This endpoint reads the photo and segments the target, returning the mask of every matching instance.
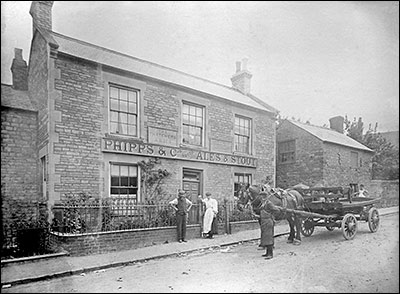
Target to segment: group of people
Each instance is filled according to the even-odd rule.
[[[179,243],[186,242],[186,232],[187,216],[193,204],[186,196],[186,192],[180,188],[178,191],[178,196],[168,203],[176,211],[177,233],[177,238]],[[202,234],[204,238],[208,238],[212,239],[215,232],[217,232],[217,223],[216,219],[218,211],[218,204],[217,200],[211,197],[211,193],[207,191],[205,199],[200,194],[198,197],[201,202],[205,205],[205,210],[203,220],[203,229]]]
[[[258,218],[261,230],[260,247],[266,249],[265,254],[261,255],[268,259],[273,259],[274,239],[274,232],[275,216],[278,214],[285,213],[286,209],[275,205],[269,200],[268,193],[271,188],[269,185],[265,185],[259,195],[263,198],[263,204],[261,210],[254,215]],[[190,200],[186,198],[186,192],[181,189],[178,192],[178,197],[171,201],[170,204],[176,211],[177,225],[177,232],[178,242],[186,242],[186,231],[187,215],[193,204]],[[213,238],[213,235],[216,230],[214,226],[217,226],[216,218],[218,211],[218,204],[217,200],[211,197],[211,193],[207,191],[205,199],[200,195],[198,196],[200,201],[205,205],[205,210],[203,220],[203,237],[208,238]],[[361,184],[358,194],[359,197],[364,197],[368,196],[368,191],[365,190],[364,185]]]

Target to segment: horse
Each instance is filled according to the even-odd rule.
[[[249,185],[248,187],[244,186],[239,190],[237,204],[240,211],[249,204],[256,215],[260,215],[264,202],[259,192],[266,192],[268,197],[275,206],[279,206],[284,208],[300,210],[304,210],[304,199],[300,192],[293,190],[285,190],[278,188],[271,188],[267,185]],[[301,245],[301,223],[302,221],[300,216],[289,212],[285,212],[275,216],[275,220],[281,220],[285,219],[289,222],[290,231],[287,243],[292,243],[295,245]]]

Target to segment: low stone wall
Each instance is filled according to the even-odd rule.
[[[162,227],[160,228],[134,229],[131,230],[78,234],[51,233],[50,240],[50,247],[55,252],[67,252],[72,256],[79,256],[134,249],[160,244],[173,242],[177,242],[177,236],[176,227]],[[251,230],[259,228],[258,221],[244,221],[242,222],[233,222],[229,224],[230,234],[244,230]],[[201,225],[187,225],[186,239],[192,239],[201,238]],[[225,223],[218,223],[218,235],[226,234]]]
[[[176,227],[165,227],[161,228],[137,229],[130,230],[80,234],[70,234],[52,233],[50,239],[50,245],[53,250],[58,252],[62,251],[66,251],[73,256],[77,256],[110,252],[133,249],[171,242],[177,242],[177,236]],[[200,238],[200,225],[187,225],[186,239],[191,239]]]
[[[252,230],[259,229],[260,227],[258,221],[254,220],[250,220],[252,221],[245,221],[235,222],[231,222],[229,225],[229,233],[232,234],[242,231],[248,230]]]
[[[388,207],[399,206],[399,180],[390,181],[386,180],[372,180],[368,186],[366,187],[371,197],[380,197],[383,199],[375,207],[381,208]]]

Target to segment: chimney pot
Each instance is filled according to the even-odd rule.
[[[329,119],[331,129],[343,134],[344,132],[344,117],[340,116],[336,116]]]
[[[248,58],[246,57],[245,56],[242,60],[242,69],[243,71],[247,70],[247,66]]]
[[[52,8],[54,1],[32,1],[30,12],[33,22],[33,34],[35,31],[37,27],[52,31]]]
[[[14,50],[15,56],[13,60],[11,68],[13,84],[13,88],[16,90],[28,90],[28,67],[26,62],[23,58],[22,53],[22,49],[16,48]]]
[[[241,70],[241,63],[242,62],[238,61],[236,63],[236,73],[240,72]]]
[[[252,75],[247,69],[247,64],[248,58],[244,58],[243,57],[242,62],[238,61],[236,63],[236,72],[231,78],[232,86],[233,88],[238,90],[244,94],[246,95],[250,93],[250,84]]]
[[[14,53],[14,58],[18,60],[23,60],[22,51],[23,50],[19,48],[15,48],[14,51],[15,55]]]

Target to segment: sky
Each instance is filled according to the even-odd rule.
[[[329,118],[340,115],[345,116],[350,120],[362,118],[364,130],[378,122],[378,132],[399,131],[399,1],[191,1],[55,1],[53,7],[53,31],[68,36],[168,67],[227,86],[232,86],[230,79],[235,72],[237,61],[248,58],[247,68],[252,74],[251,93],[277,109],[282,117],[292,118],[320,126],[329,125]],[[23,48],[23,57],[28,63],[32,30],[32,21],[29,12],[31,1],[1,1],[1,83],[12,84],[10,69],[15,48]]]

